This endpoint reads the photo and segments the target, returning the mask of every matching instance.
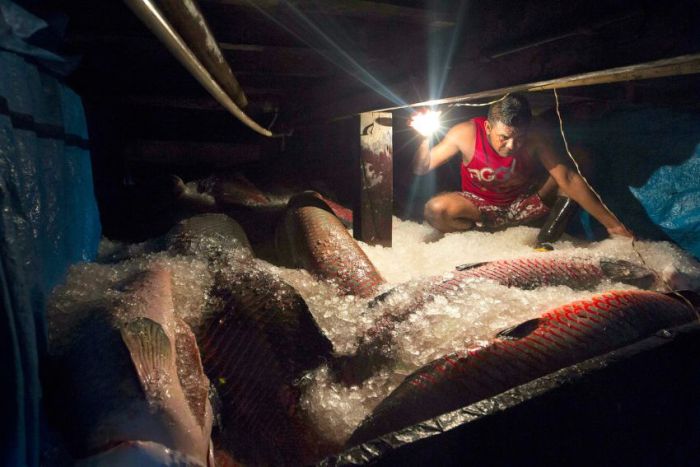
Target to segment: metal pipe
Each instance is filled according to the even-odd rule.
[[[213,78],[196,57],[180,36],[167,21],[151,0],[124,0],[127,5],[161,41],[181,63],[205,88],[218,102],[243,123],[261,135],[269,137],[279,137],[285,135],[275,134],[262,127],[248,116],[233,102],[231,98]]]
[[[195,0],[156,0],[155,3],[168,21],[186,42],[200,62],[210,73],[217,82],[240,108],[245,108],[248,102],[242,89],[225,58]]]

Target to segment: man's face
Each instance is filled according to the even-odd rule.
[[[485,123],[485,129],[489,142],[494,150],[502,157],[508,157],[518,152],[525,142],[525,138],[527,133],[527,129],[508,126],[499,121],[492,125],[488,119]]]

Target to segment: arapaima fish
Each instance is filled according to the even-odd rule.
[[[422,367],[406,378],[374,411],[353,434],[347,444],[351,446],[487,398],[557,370],[635,342],[659,331],[696,320],[699,302],[695,298],[692,305],[673,294],[665,294],[649,291],[628,290],[624,291],[611,291],[555,308],[536,318],[501,332],[487,345],[446,355]]]
[[[575,258],[552,254],[546,256],[496,261],[471,265],[449,273],[420,280],[418,284],[400,285],[377,297],[369,303],[370,307],[383,306],[385,310],[368,330],[360,338],[358,348],[354,355],[340,358],[335,362],[336,370],[342,373],[341,378],[351,384],[357,384],[369,377],[382,366],[390,363],[392,348],[392,332],[397,324],[403,321],[418,309],[438,297],[457,296],[465,292],[465,287],[481,280],[490,280],[505,286],[531,289],[539,287],[564,285],[576,289],[586,289],[594,287],[604,280],[628,283],[644,288],[650,286],[654,280],[653,272],[643,267],[626,261],[601,258]]]
[[[353,295],[366,298],[374,295],[384,280],[369,259],[326,203],[313,192],[307,192],[291,198],[282,224],[278,227],[277,246],[288,265],[303,268],[319,278],[331,281],[337,286],[342,294]]]

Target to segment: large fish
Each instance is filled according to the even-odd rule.
[[[216,386],[221,403],[220,413],[222,425],[217,441],[226,450],[246,463],[268,465],[299,464],[303,460],[306,443],[303,426],[296,413],[297,390],[295,383],[304,371],[314,368],[331,355],[333,346],[317,326],[302,297],[290,286],[253,262],[243,268],[225,268],[218,274],[216,294],[223,304],[218,311],[209,316],[200,339],[205,370]]]
[[[224,173],[185,183],[174,175],[174,187],[175,205],[182,213],[202,213],[213,212],[226,213],[239,220],[253,244],[265,247],[275,235],[275,227],[284,213],[289,200],[301,190],[276,184],[261,190],[240,173]],[[316,192],[316,198],[324,200],[326,204],[347,227],[352,226],[352,212],[348,209]]]
[[[55,369],[50,394],[56,397],[54,406],[59,413],[58,420],[63,426],[73,454],[78,459],[104,453],[103,457],[118,456],[141,448],[125,445],[108,456],[103,452],[132,441],[150,442],[178,452],[193,465],[207,465],[210,461],[212,410],[208,399],[209,381],[204,374],[194,335],[187,325],[174,315],[170,273],[166,268],[152,267],[115,286],[105,303],[97,304],[79,318],[79,323],[66,329],[61,327],[60,318],[52,324],[51,352]]]
[[[219,212],[238,207],[242,207],[272,211],[283,211],[292,197],[306,190],[290,187],[283,187],[275,185],[270,188],[271,192],[260,189],[243,175],[239,173],[212,176],[207,178],[186,183],[176,175],[170,175],[178,205],[196,212]],[[345,225],[352,226],[352,211],[318,192],[314,192],[317,197],[323,200]]]
[[[677,326],[697,319],[698,303],[680,299],[673,294],[664,294],[648,291],[629,290],[608,292],[556,308],[510,329],[501,332],[486,346],[449,354],[426,365],[407,377],[398,388],[386,398],[352,435],[347,444],[351,446],[487,398],[557,370],[643,339],[662,329]]]
[[[564,285],[579,290],[592,288],[604,280],[627,283],[642,288],[650,287],[654,281],[653,273],[646,268],[626,261],[601,258],[578,258],[552,254],[551,255],[474,264],[440,276],[430,277],[410,286],[399,286],[377,297],[369,303],[370,307],[383,306],[387,309],[360,338],[357,352],[352,356],[338,358],[333,365],[347,384],[358,384],[392,361],[392,332],[397,324],[403,321],[416,310],[438,297],[458,296],[468,284],[472,284],[477,280],[491,280],[505,286],[532,289],[539,287]]]
[[[231,249],[242,248],[252,252],[252,248],[244,230],[239,223],[226,214],[216,213],[207,213],[184,219],[180,221],[168,231],[164,238],[164,243],[163,247],[176,254],[190,254],[197,253],[198,246],[203,242],[217,242],[221,247]]]
[[[286,264],[304,268],[317,277],[333,282],[340,290],[342,294],[353,295],[366,298],[375,295],[379,287],[384,281],[367,256],[325,202],[312,192],[308,192],[293,197],[290,201],[282,224],[278,227],[277,247],[286,260]]]

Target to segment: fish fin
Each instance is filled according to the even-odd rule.
[[[382,303],[393,294],[395,293],[396,287],[388,290],[384,292],[377,295],[373,298],[366,304],[369,309],[374,309]]]
[[[475,268],[484,265],[489,264],[489,262],[476,262],[472,263],[467,263],[456,266],[455,269],[459,271],[462,271]]]
[[[139,378],[141,386],[149,400],[156,400],[161,397],[166,385],[170,384],[174,370],[175,362],[170,340],[162,326],[149,318],[140,317],[129,322],[121,328],[121,336],[127,348]]]
[[[308,190],[303,192],[296,194],[289,199],[287,207],[289,209],[293,209],[313,206],[324,210],[332,214],[337,217],[331,208],[326,202],[321,195],[316,192],[311,190]]]
[[[498,332],[496,337],[503,339],[512,340],[517,340],[525,337],[532,333],[539,326],[540,322],[540,318],[535,318],[523,322],[515,326],[510,327],[499,332]]]
[[[180,379],[180,385],[183,387],[188,404],[192,413],[200,426],[204,427],[207,421],[207,404],[209,389],[209,381],[207,377],[204,373],[199,351],[194,334],[188,325],[181,319],[177,318],[176,333],[176,348],[180,364],[192,372],[185,377],[178,372]]]
[[[601,259],[599,264],[605,275],[613,280],[633,285],[642,289],[647,289],[651,287],[655,280],[653,272],[646,267],[630,262],[622,260]]]

